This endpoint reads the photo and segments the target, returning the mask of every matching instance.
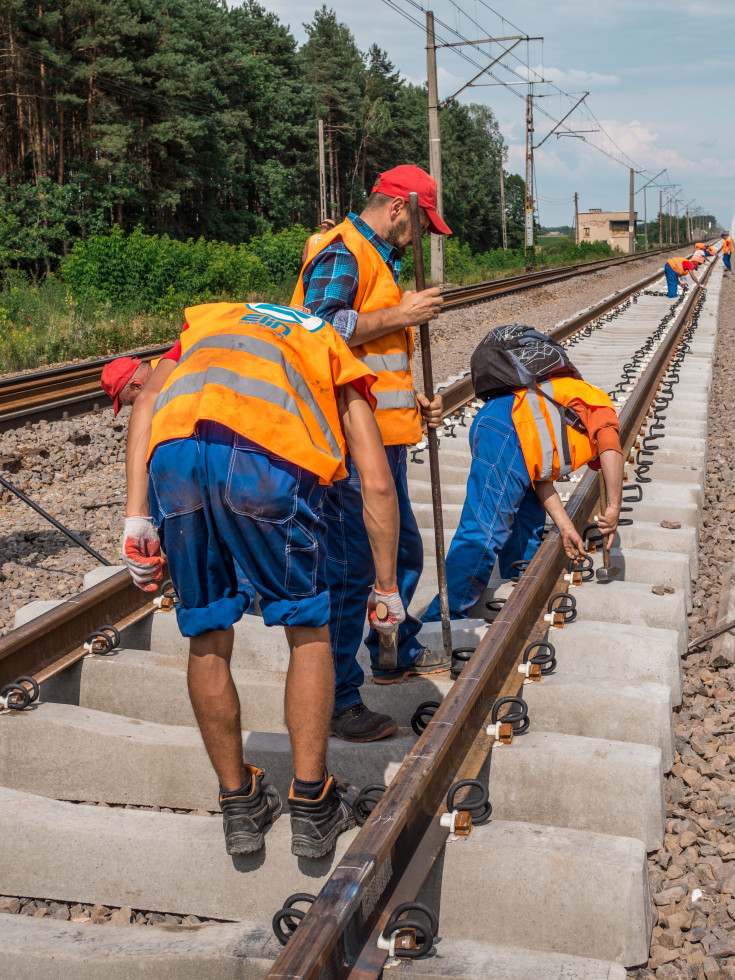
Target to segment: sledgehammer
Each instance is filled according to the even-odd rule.
[[[621,570],[619,566],[611,566],[611,561],[609,552],[607,547],[609,535],[603,535],[603,568],[598,568],[596,572],[596,578],[598,582],[608,582],[617,578]],[[607,496],[606,487],[602,470],[598,472],[599,482],[600,504],[603,514],[607,509]]]
[[[398,665],[398,658],[397,633],[393,633],[389,635],[379,634],[379,667],[382,669],[396,669]],[[383,602],[378,602],[376,605],[375,613],[378,620],[383,621],[387,619],[389,614],[387,605]]]
[[[446,656],[452,657],[452,641],[445,561],[443,521],[437,435],[434,428],[427,427],[427,438],[429,455],[435,538],[435,547],[443,645]],[[426,288],[422,246],[421,245],[422,232],[418,196],[414,191],[408,195],[412,229],[416,288],[419,292]],[[433,376],[430,343],[429,325],[426,321],[419,326],[420,335],[424,388],[424,393],[430,402],[434,400]]]

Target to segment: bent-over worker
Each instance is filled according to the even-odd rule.
[[[398,511],[395,488],[373,412],[375,375],[353,355],[328,323],[307,313],[270,305],[217,303],[188,309],[180,360],[168,377],[155,374],[137,399],[132,413],[127,452],[128,496],[122,554],[138,586],[150,590],[161,575],[162,548],[180,601],[176,611],[179,628],[190,640],[188,683],[190,697],[206,749],[220,782],[220,799],[228,854],[251,853],[263,845],[263,829],[281,814],[282,804],[278,791],[264,781],[264,772],[243,759],[239,698],[230,671],[234,624],[242,617],[251,599],[239,588],[238,565],[257,589],[265,624],[285,626],[290,652],[284,703],[295,772],[289,795],[293,854],[318,858],[332,849],[338,835],[355,823],[350,804],[355,791],[326,773],[325,760],[334,695],[334,675],[328,629],[330,598],[325,571],[325,527],[320,505],[328,485],[344,477],[347,446],[362,480],[365,522],[375,573],[369,604],[371,622],[382,632],[395,632],[403,618],[396,582]],[[383,622],[376,619],[376,603],[382,599],[392,612]]]
[[[497,558],[502,578],[511,577],[513,562],[531,560],[540,543],[547,513],[560,531],[566,555],[573,560],[585,556],[584,543],[568,517],[552,481],[586,464],[602,469],[608,500],[607,511],[599,516],[599,531],[610,536],[616,529],[622,502],[622,480],[623,466],[618,419],[610,398],[597,387],[572,377],[563,377],[544,382],[540,387],[547,397],[528,388],[490,398],[474,418],[470,431],[472,459],[463,512],[445,561],[451,619],[467,618],[467,611],[479,600],[486,589]],[[440,621],[439,596],[435,597],[421,619],[426,622]],[[568,406],[578,418],[572,426],[562,410]]]
[[[664,269],[667,286],[668,298],[676,298],[678,291],[678,287],[679,279],[684,277],[688,274],[696,284],[701,285],[700,281],[694,274],[694,266],[691,261],[683,257],[672,257],[665,264]]]

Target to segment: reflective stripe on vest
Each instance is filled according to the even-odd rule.
[[[411,366],[407,353],[397,353],[384,355],[376,354],[369,355],[359,358],[370,370],[375,372],[388,371],[409,371]]]
[[[539,395],[534,391],[530,389],[526,393],[526,401],[530,409],[537,428],[541,446],[541,456],[540,469],[541,475],[536,479],[545,480],[553,471],[554,446],[548,428],[546,418],[541,409]]]
[[[376,393],[377,406],[377,410],[416,409],[416,401],[415,394],[411,391],[384,391]]]
[[[550,381],[540,383],[539,387],[548,398],[545,404],[551,421],[556,445],[559,465],[559,477],[571,472],[571,456],[568,437],[566,419],[561,408],[554,401],[554,390]]]

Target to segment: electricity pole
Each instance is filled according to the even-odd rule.
[[[430,173],[437,185],[437,207],[439,214],[443,215],[442,172],[441,149],[437,81],[436,50],[433,11],[426,11],[428,86],[429,155]],[[441,285],[445,280],[444,236],[431,234],[430,238],[431,242],[431,265],[430,278],[433,285]]]
[[[575,241],[575,245],[578,246],[579,244],[578,214],[578,194],[579,193],[575,192],[574,197],[574,223]]]
[[[526,272],[533,270],[535,258],[534,231],[533,169],[533,95],[529,93],[526,97],[526,171],[525,194],[525,226],[524,249],[524,263]]]
[[[637,239],[636,232],[636,224],[634,208],[634,200],[635,192],[634,188],[635,172],[631,167],[630,172],[629,210],[629,243],[628,254],[634,254],[636,250]]]
[[[324,130],[323,119],[318,119],[318,134],[319,168],[320,202],[319,212],[320,222],[323,222],[327,217],[326,169],[325,160],[324,135]]]
[[[501,206],[502,232],[502,246],[504,250],[507,250],[507,235],[506,212],[505,203],[504,180],[504,174],[503,165],[501,159],[500,170],[500,184]]]
[[[649,245],[648,241],[647,222],[647,192],[645,187],[644,189],[644,250],[648,251]]]
[[[662,203],[662,192],[660,189],[659,196],[659,248],[663,248],[662,229],[663,222]]]

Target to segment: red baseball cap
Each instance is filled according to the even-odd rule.
[[[115,359],[106,365],[102,372],[100,384],[103,389],[112,398],[115,417],[120,412],[119,396],[142,362],[136,357],[126,356]]]
[[[429,229],[432,233],[445,235],[452,234],[450,229],[438,214],[437,207],[437,186],[435,180],[419,167],[412,165],[401,165],[379,175],[372,189],[372,194],[377,192],[392,197],[403,197],[407,202],[410,192],[417,192],[419,204],[427,213],[429,220]]]

